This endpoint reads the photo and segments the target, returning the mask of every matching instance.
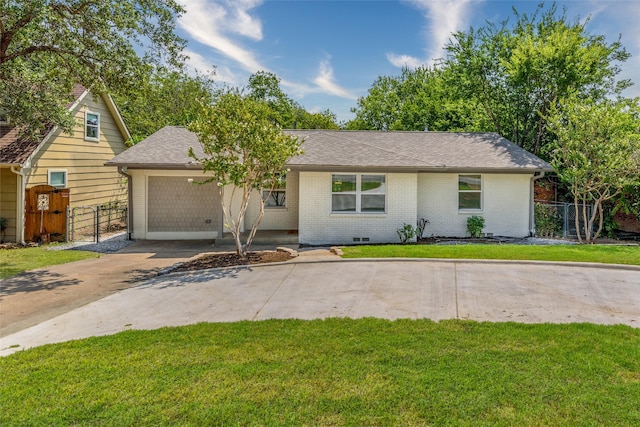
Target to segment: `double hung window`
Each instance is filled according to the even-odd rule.
[[[384,213],[386,210],[386,175],[382,174],[332,174],[332,212],[337,213]]]
[[[100,115],[99,113],[87,112],[85,114],[85,140],[95,141],[99,141]]]
[[[459,175],[458,192],[459,206],[459,210],[482,210],[482,177],[478,174],[470,175]]]

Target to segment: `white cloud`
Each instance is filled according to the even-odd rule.
[[[233,33],[257,40],[262,40],[261,23],[249,15],[247,11],[261,3],[261,1],[253,0],[229,1],[225,5],[205,0],[182,0],[186,9],[186,13],[178,19],[178,25],[197,41],[218,51],[227,57],[237,62],[246,70],[252,73],[266,69],[251,51],[244,49],[229,36]]]
[[[321,61],[317,77],[313,81],[320,89],[329,94],[348,99],[356,100],[358,97],[346,89],[338,85],[334,80],[333,69],[328,59]]]
[[[426,58],[422,59],[407,55],[401,55],[393,53],[387,53],[387,58],[391,64],[398,67],[407,66],[414,68],[424,64],[433,65],[436,59],[444,57],[444,47],[451,37],[451,35],[457,31],[466,29],[468,22],[472,3],[476,3],[483,0],[412,0],[408,2],[422,12],[427,21],[426,48],[425,46]]]
[[[424,61],[418,58],[408,55],[399,55],[392,53],[387,53],[386,55],[389,62],[393,65],[397,67],[403,67],[416,68],[422,65]]]
[[[181,0],[187,12],[178,19],[178,25],[193,39],[204,45],[214,49],[224,56],[221,64],[209,64],[206,58],[192,49],[184,53],[190,56],[189,65],[199,71],[210,69],[213,65],[217,66],[215,80],[234,85],[238,84],[238,74],[272,71],[262,64],[254,52],[241,46],[241,38],[247,38],[259,42],[263,37],[261,20],[250,13],[252,9],[262,4],[264,0]],[[314,85],[308,85],[281,79],[281,85],[291,91],[294,97],[301,98],[310,93],[323,93],[355,101],[358,97],[336,83],[331,66],[328,59],[321,62],[317,76],[313,79]],[[231,71],[235,68],[229,60],[238,64],[242,70]]]
[[[258,6],[264,2],[261,0],[227,0],[226,5],[230,8],[231,16],[226,18],[222,23],[227,31],[231,31],[241,35],[249,37],[255,40],[262,40],[262,27],[261,22],[250,15],[248,11]]]

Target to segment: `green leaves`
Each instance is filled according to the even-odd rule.
[[[556,135],[557,141],[550,151],[552,163],[558,172],[558,176],[567,184],[576,202],[594,204],[594,211],[585,227],[585,236],[588,242],[598,237],[603,222],[602,203],[620,194],[625,187],[631,187],[640,182],[640,109],[639,100],[596,101],[571,97],[562,101],[559,107],[553,109],[551,114],[548,118],[550,130]],[[596,215],[599,215],[598,229],[592,236],[591,231]]]
[[[235,238],[238,253],[244,255],[260,222],[264,208],[264,200],[260,196],[261,214],[251,228],[251,232],[246,245],[242,245],[239,238],[240,231],[244,224],[244,216],[252,191],[257,190],[261,195],[263,189],[272,190],[286,170],[285,166],[288,159],[301,153],[299,140],[282,132],[279,126],[272,121],[272,110],[268,104],[250,97],[242,96],[238,90],[231,90],[222,94],[213,105],[202,103],[197,119],[190,124],[188,128],[197,135],[205,154],[204,158],[197,158],[192,149],[189,155],[201,163],[204,171],[209,172],[218,183],[226,222]],[[242,199],[236,216],[232,216],[231,209],[234,205],[233,198],[237,189],[241,191]],[[231,196],[227,201],[224,194],[226,185],[231,187]]]
[[[10,116],[14,125],[22,126],[25,136],[37,136],[45,124],[54,124],[69,132],[74,126],[67,110],[68,96],[76,82],[88,88],[96,95],[111,92],[126,91],[137,86],[144,77],[147,63],[164,63],[171,67],[179,67],[183,59],[181,52],[185,41],[174,34],[175,20],[184,10],[173,0],[159,2],[143,0],[75,1],[56,1],[35,0],[27,2],[5,1],[0,10],[0,108]],[[143,57],[138,56],[137,51],[142,51]]]
[[[218,90],[210,76],[199,74],[195,76],[188,75],[184,72],[168,70],[164,67],[156,67],[150,69],[136,87],[126,93],[122,93],[115,97],[118,106],[125,122],[132,136],[133,142],[138,142],[165,126],[186,126],[197,117],[201,107],[201,103],[209,104],[213,103]]]

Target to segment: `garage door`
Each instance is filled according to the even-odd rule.
[[[149,233],[182,233],[186,236],[199,232],[209,235],[218,231],[220,207],[218,189],[214,183],[199,185],[189,180],[198,181],[203,177],[177,177],[149,176],[148,181],[147,227]]]

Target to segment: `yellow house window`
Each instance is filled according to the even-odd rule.
[[[99,141],[100,123],[100,114],[98,113],[87,111],[85,114],[85,140],[94,141]]]
[[[48,169],[48,184],[54,187],[59,188],[65,188],[67,185],[67,170],[60,170]]]

